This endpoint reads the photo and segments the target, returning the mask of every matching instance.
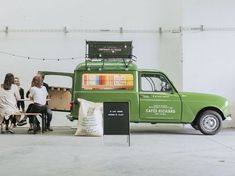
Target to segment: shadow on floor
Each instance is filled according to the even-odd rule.
[[[179,135],[201,135],[203,134],[199,132],[201,131],[194,130],[193,128],[187,128],[180,126],[166,126],[146,125],[131,125],[130,130],[131,135],[136,135],[134,134],[143,135],[147,135],[145,134],[154,135],[161,135],[166,134]],[[47,135],[66,136],[74,136],[76,129],[75,127],[63,126],[59,126],[57,127],[53,127],[53,131],[51,132],[47,132],[43,133],[39,132],[36,134],[28,134],[31,135]],[[15,134],[12,135],[24,134],[27,134],[28,127],[16,127],[18,128],[14,128]]]

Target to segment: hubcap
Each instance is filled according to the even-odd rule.
[[[206,130],[211,131],[215,130],[217,127],[217,123],[218,125],[216,117],[213,115],[206,115],[203,120],[203,125]]]

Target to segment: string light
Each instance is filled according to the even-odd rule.
[[[46,60],[55,61],[66,61],[78,59],[84,59],[81,57],[77,57],[65,58],[61,58],[61,56],[58,60],[58,58],[47,58],[43,57],[39,58],[41,57],[37,57],[25,56],[16,54],[3,51],[0,51],[0,55],[1,54],[7,55],[19,58],[24,58],[28,60],[28,61],[31,60],[37,60],[48,61]]]

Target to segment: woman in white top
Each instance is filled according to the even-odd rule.
[[[41,76],[38,76],[38,75],[34,77],[32,81],[32,87],[30,88],[30,92],[29,96],[33,103],[29,105],[26,112],[29,113],[36,113],[34,112],[41,113],[46,113],[47,111],[46,101],[47,97],[48,94],[45,86],[43,86],[43,82]],[[33,116],[27,116],[29,117],[29,121],[30,127],[28,131],[33,131],[33,125],[34,121]],[[37,130],[40,130],[39,122],[36,117]]]
[[[9,119],[11,115],[18,113],[19,113],[19,109],[17,107],[17,100],[21,99],[20,98],[19,90],[17,86],[14,83],[14,75],[11,73],[7,73],[9,74],[6,74],[4,82],[1,86],[0,91],[0,117],[1,133],[5,133],[3,131],[2,122],[5,120],[3,119],[7,120]],[[10,127],[9,131],[13,133],[15,132]],[[7,126],[6,128],[8,128]]]

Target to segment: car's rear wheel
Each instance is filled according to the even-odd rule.
[[[201,115],[198,122],[198,127],[201,132],[206,135],[213,135],[219,132],[222,126],[222,118],[220,114],[215,111],[211,110],[206,110],[208,111],[204,111]]]
[[[198,123],[196,122],[192,122],[191,125],[195,130],[199,130]]]

